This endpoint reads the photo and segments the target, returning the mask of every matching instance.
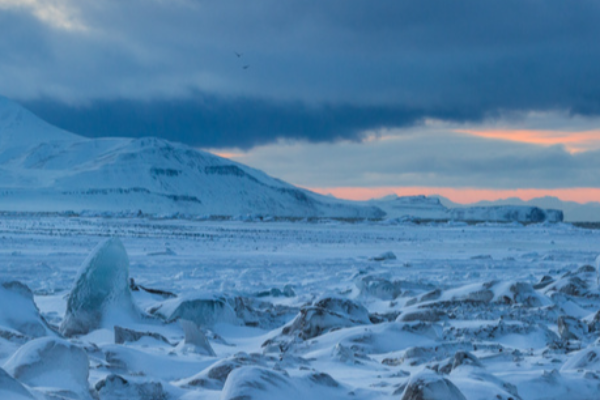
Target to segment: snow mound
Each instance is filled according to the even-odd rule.
[[[125,328],[118,326],[114,326],[114,338],[116,344],[122,344],[130,342],[134,342],[138,341],[143,338],[146,337],[171,345],[171,343],[164,336],[159,334],[155,332],[141,332]]]
[[[77,399],[86,399],[90,398],[88,385],[89,367],[89,362],[85,351],[70,342],[55,338],[45,337],[32,340],[21,347],[16,352],[4,365],[4,369],[15,378],[31,387],[54,388],[61,392],[67,391],[76,396]]]
[[[232,371],[247,366],[266,366],[265,357],[257,353],[248,354],[241,352],[230,357],[218,361],[202,371],[189,378],[184,379],[176,383],[182,387],[200,387],[213,390],[221,390]]]
[[[324,373],[312,372],[293,378],[284,373],[257,367],[243,367],[231,372],[226,382],[221,395],[221,400],[278,400],[282,399],[293,400],[303,400],[307,398],[332,399],[358,398],[352,394],[330,376]]]
[[[218,323],[228,323],[235,324],[238,322],[235,311],[224,297],[218,296],[186,296],[178,298],[171,299],[164,302],[160,305],[149,310],[151,314],[153,314],[169,322],[173,322],[180,319],[183,319],[194,322],[197,326],[207,327],[212,326]]]
[[[15,331],[27,337],[35,338],[49,335],[51,336],[55,335],[46,322],[41,316],[33,298],[33,294],[27,286],[17,281],[9,281],[0,283],[0,314],[0,331],[5,330],[2,328],[8,328],[9,331]],[[10,305],[10,307],[3,306]]]
[[[0,398],[4,399],[17,400],[34,399],[31,393],[19,382],[7,373],[4,369],[0,368]]]
[[[466,398],[460,390],[448,379],[429,371],[423,371],[412,376],[402,393],[401,400],[466,400]]]
[[[372,261],[378,261],[378,262],[382,261],[391,260],[395,260],[397,259],[396,255],[392,252],[391,251],[387,251],[387,252],[382,253],[379,255],[371,258]]]
[[[118,375],[111,374],[97,383],[95,388],[98,393],[100,400],[165,400],[168,396],[164,391],[161,383],[153,381],[135,382],[129,381]]]
[[[283,328],[282,332],[284,335],[297,336],[304,340],[310,339],[335,329],[344,328],[360,325],[371,325],[368,311],[362,304],[346,299],[328,297],[315,302],[314,305],[301,309],[297,317],[289,324]]]
[[[531,284],[525,282],[514,281],[510,282],[506,282],[497,284],[493,286],[494,297],[493,301],[513,305],[513,304],[520,305],[527,307],[540,307],[552,304],[548,298],[537,293]]]
[[[384,300],[392,300],[399,296],[402,291],[400,286],[400,282],[395,281],[393,282],[381,277],[368,275],[355,281],[355,284],[360,291],[361,295],[373,297]]]
[[[125,248],[119,239],[111,238],[99,244],[92,252],[84,262],[80,270],[74,286],[68,297],[66,314],[59,331],[66,336],[85,334],[102,326],[114,326],[114,321],[125,318],[125,320],[141,315],[133,302],[129,285],[129,261]]]
[[[297,314],[299,308],[278,304],[274,304],[268,301],[261,301],[256,299],[238,296],[228,301],[232,305],[238,318],[245,326],[259,327],[263,329],[273,329],[284,325]]]

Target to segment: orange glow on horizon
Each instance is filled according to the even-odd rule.
[[[485,200],[497,200],[516,197],[526,201],[538,197],[550,196],[559,198],[564,201],[572,201],[583,203],[595,201],[600,202],[600,188],[572,188],[550,189],[489,189],[467,188],[429,187],[379,187],[371,188],[349,187],[338,187],[334,188],[306,188],[312,191],[326,195],[330,194],[340,199],[357,200],[366,200],[383,197],[392,194],[400,196],[425,195],[439,195],[445,197],[454,202],[462,204],[467,204]]]
[[[244,157],[244,153],[222,152],[209,151],[211,153],[220,157],[229,159],[238,158]]]
[[[577,132],[555,131],[531,130],[455,130],[456,133],[464,133],[475,136],[487,138],[504,140],[534,144],[547,146],[552,145],[562,144],[569,152],[574,153],[589,150],[593,147],[597,148],[600,147],[600,130],[593,130]],[[595,142],[596,146],[589,146]]]

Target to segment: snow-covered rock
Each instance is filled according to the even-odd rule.
[[[440,373],[448,374],[462,365],[468,365],[478,367],[483,367],[483,366],[477,357],[476,357],[471,353],[467,351],[457,351],[453,357],[449,359],[446,363],[442,363],[438,367],[437,371],[442,372]]]
[[[244,366],[267,366],[264,356],[257,354],[248,354],[241,352],[232,356],[218,361],[207,368],[188,378],[178,381],[177,385],[181,387],[192,387],[190,388],[200,387],[213,390],[221,390],[231,372]]]
[[[231,372],[226,382],[221,396],[221,400],[278,400],[282,399],[295,400],[303,400],[308,398],[337,399],[357,398],[326,373],[311,372],[295,377],[290,377],[285,373],[258,367],[243,367]]]
[[[27,337],[34,338],[49,335],[55,335],[54,331],[50,328],[44,318],[40,316],[39,310],[33,299],[33,294],[27,286],[17,281],[0,282],[0,331],[7,331],[4,336],[11,337],[11,331],[15,331],[15,335],[21,334]]]
[[[230,304],[234,309],[237,317],[244,325],[248,326],[259,327],[263,329],[273,329],[281,326],[288,322],[298,312],[298,308],[273,303],[252,298],[236,296],[237,297],[228,299]]]
[[[347,299],[327,297],[317,301],[311,306],[301,309],[299,315],[289,324],[284,327],[282,331],[284,335],[296,336],[304,340],[310,339],[335,329],[359,325],[370,325],[371,323],[367,309],[359,303]]]
[[[397,259],[396,255],[391,251],[386,251],[388,252],[381,253],[380,255],[373,257],[372,258],[373,261],[378,261],[395,260]]]
[[[47,391],[69,392],[78,399],[86,399],[90,398],[88,382],[89,370],[89,361],[85,351],[70,342],[58,338],[44,337],[30,341],[21,347],[4,365],[4,369],[15,378],[26,385],[37,388],[43,388]]]
[[[493,289],[494,293],[494,297],[493,301],[509,304],[515,304],[527,307],[536,307],[547,306],[553,303],[547,297],[543,296],[536,292],[532,285],[526,282],[512,281],[510,282],[504,282],[494,285]]]
[[[136,342],[143,338],[150,338],[170,345],[171,343],[162,335],[155,332],[141,332],[130,329],[125,328],[118,326],[114,326],[114,339],[116,344],[122,344],[127,343]]]
[[[587,334],[588,330],[588,326],[578,319],[574,317],[570,316],[560,316],[558,319],[558,331],[560,335],[563,340],[580,340]]]
[[[361,294],[367,296],[372,296],[384,300],[392,300],[399,296],[402,292],[400,282],[393,282],[382,277],[368,275],[357,279],[356,278],[355,283]]]
[[[102,326],[107,326],[111,327],[123,320],[128,320],[139,316],[139,311],[133,302],[129,285],[129,261],[125,248],[119,239],[111,238],[99,244],[86,259],[80,269],[73,288],[69,294],[65,316],[60,328],[61,333],[67,336],[85,334]]]
[[[403,322],[423,321],[428,322],[436,322],[448,319],[447,312],[442,310],[422,309],[418,309],[416,310],[412,310],[405,313],[400,314],[396,321]]]
[[[593,346],[588,348],[572,353],[567,361],[563,365],[561,368],[561,371],[575,370],[581,370],[600,371],[600,346]]]
[[[184,319],[192,322],[202,327],[210,327],[217,323],[229,323],[236,324],[239,322],[233,308],[229,303],[226,298],[219,296],[188,295],[173,299],[167,300],[160,305],[149,309],[150,313],[162,318],[169,323],[180,319]]]
[[[402,392],[401,400],[466,400],[465,396],[450,380],[430,371],[422,371],[412,376]]]
[[[99,381],[95,386],[97,392],[100,400],[166,400],[168,397],[167,393],[164,391],[161,382],[155,381],[146,381],[138,382],[127,380],[120,376],[115,374],[111,374]]]

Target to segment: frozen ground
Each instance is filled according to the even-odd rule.
[[[600,394],[600,303],[595,260],[600,252],[600,230],[579,229],[567,224],[467,226],[463,224],[423,225],[376,223],[209,222],[205,221],[4,216],[0,221],[0,373],[0,398],[205,399],[355,398],[360,399],[598,399]],[[109,280],[91,281],[79,293],[113,299],[110,307],[100,304],[93,324],[75,335],[63,323],[69,296],[82,265],[89,267],[83,278],[92,280],[93,270],[124,264],[118,240],[88,258],[99,243],[118,236],[129,258],[129,276],[135,280],[134,291],[126,287],[113,291]],[[26,289],[6,282],[19,281],[31,289],[42,319],[29,301]],[[134,305],[123,299],[132,294]]]

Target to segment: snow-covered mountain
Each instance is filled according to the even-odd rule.
[[[478,222],[482,221],[509,222],[515,221],[524,222],[540,222],[544,221],[559,222],[563,220],[563,212],[556,209],[545,209],[529,205],[510,203],[502,205],[449,207],[441,202],[439,197],[428,197],[420,195],[418,196],[388,196],[384,198],[371,200],[365,203],[382,209],[386,214],[387,218],[395,218],[410,217],[422,220],[448,220]]]
[[[534,207],[559,209],[564,212],[564,220],[570,222],[600,222],[600,202],[596,202],[580,203],[572,201],[564,201],[552,196],[547,196],[531,199],[526,201],[515,197],[493,201],[482,201],[475,203],[466,205],[455,203],[441,196],[435,196],[440,199],[441,203],[447,207],[452,208],[479,207],[486,207],[512,205],[518,205]]]
[[[246,166],[185,145],[154,138],[112,138],[88,139],[51,126],[17,104],[0,96],[0,211],[121,211],[125,210],[164,214],[181,213],[230,216],[253,214],[293,217],[377,218],[384,214],[379,209],[322,196],[286,183]]]
[[[353,202],[320,195],[271,177],[260,171],[224,158],[185,145],[156,138],[109,138],[89,139],[57,128],[43,121],[19,105],[0,96],[0,211],[59,212],[67,211],[100,213],[105,212],[138,212],[163,215],[182,214],[226,216],[258,215],[280,217],[371,218],[410,216],[423,220],[520,221],[562,220],[561,214],[529,206],[509,207],[447,208],[436,198],[428,198],[424,196],[396,197],[369,202]]]

